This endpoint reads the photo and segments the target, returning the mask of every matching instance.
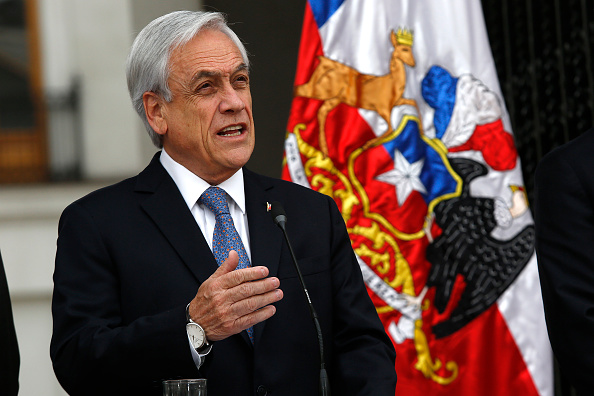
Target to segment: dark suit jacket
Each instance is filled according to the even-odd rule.
[[[594,306],[594,128],[569,143],[551,152],[539,163],[536,174],[536,189],[535,212],[537,256],[548,332],[552,347],[560,365],[561,370],[569,379],[580,394],[592,394],[594,387]]]
[[[2,257],[0,255],[0,378],[1,394],[9,396],[14,396],[18,394],[19,385],[18,381],[20,362],[20,358],[16,334],[13,319],[10,296],[6,277],[3,265]]]
[[[272,318],[255,326],[253,347],[245,332],[215,343],[199,373],[192,360],[185,328],[185,306],[194,297],[200,284],[217,269],[216,261],[174,182],[161,165],[157,154],[149,166],[138,176],[90,194],[67,207],[60,219],[53,302],[54,330],[51,347],[51,355],[56,375],[64,388],[72,395],[117,395],[129,382],[137,386],[133,394],[160,395],[160,379],[207,377],[209,396],[264,394],[265,389],[276,395],[317,395],[319,371],[319,351],[314,327],[286,243],[266,209],[266,202],[279,201],[284,205],[288,217],[287,228],[312,300],[321,322],[332,390],[335,395],[394,395],[396,380],[393,345],[386,335],[368,296],[341,217],[334,202],[327,197],[289,182],[263,177],[244,169],[245,191],[253,266],[268,266],[271,275],[280,278],[284,299],[276,304],[277,312]]]

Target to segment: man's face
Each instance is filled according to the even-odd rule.
[[[238,49],[228,36],[217,30],[205,30],[184,46],[173,51],[170,57],[170,75],[168,81],[172,94],[171,102],[162,101],[162,111],[164,126],[161,130],[164,148],[172,158],[211,184],[218,184],[230,177],[248,161],[254,148],[255,138],[248,70]]]

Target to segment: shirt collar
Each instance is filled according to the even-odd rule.
[[[160,158],[160,162],[172,178],[180,191],[190,211],[204,191],[210,187],[210,184],[205,181],[171,158],[163,148]],[[245,199],[243,173],[241,168],[238,171],[225,181],[216,186],[225,190],[245,216]]]

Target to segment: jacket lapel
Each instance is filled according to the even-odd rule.
[[[136,187],[136,193],[149,195],[141,203],[141,207],[153,221],[181,258],[184,263],[200,283],[207,279],[217,268],[215,259],[202,233],[173,180],[162,166],[159,159],[161,153],[157,153],[147,168],[139,174]]]
[[[282,231],[274,224],[270,212],[267,211],[267,203],[275,200],[273,197],[273,186],[262,177],[244,168],[244,180],[247,212],[249,228],[252,266],[266,266],[269,270],[269,276],[276,276],[278,272],[283,241]],[[262,334],[266,322],[262,322],[254,326],[254,343],[257,343]]]
[[[279,261],[283,239],[282,231],[274,224],[271,214],[267,209],[267,203],[271,202],[275,200],[272,196],[273,186],[266,183],[265,179],[245,169],[244,170],[246,204],[250,236],[250,243],[253,266],[265,266],[269,268],[270,276],[276,276],[278,272]]]

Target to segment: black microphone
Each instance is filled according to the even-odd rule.
[[[323,342],[323,338],[320,324],[316,313],[310,298],[302,275],[289,239],[285,227],[287,219],[284,209],[280,203],[275,201],[271,205],[271,213],[274,223],[282,230],[290,252],[296,271],[310,310],[310,313],[316,329],[320,352],[320,396],[330,396],[330,387],[325,365]]]

